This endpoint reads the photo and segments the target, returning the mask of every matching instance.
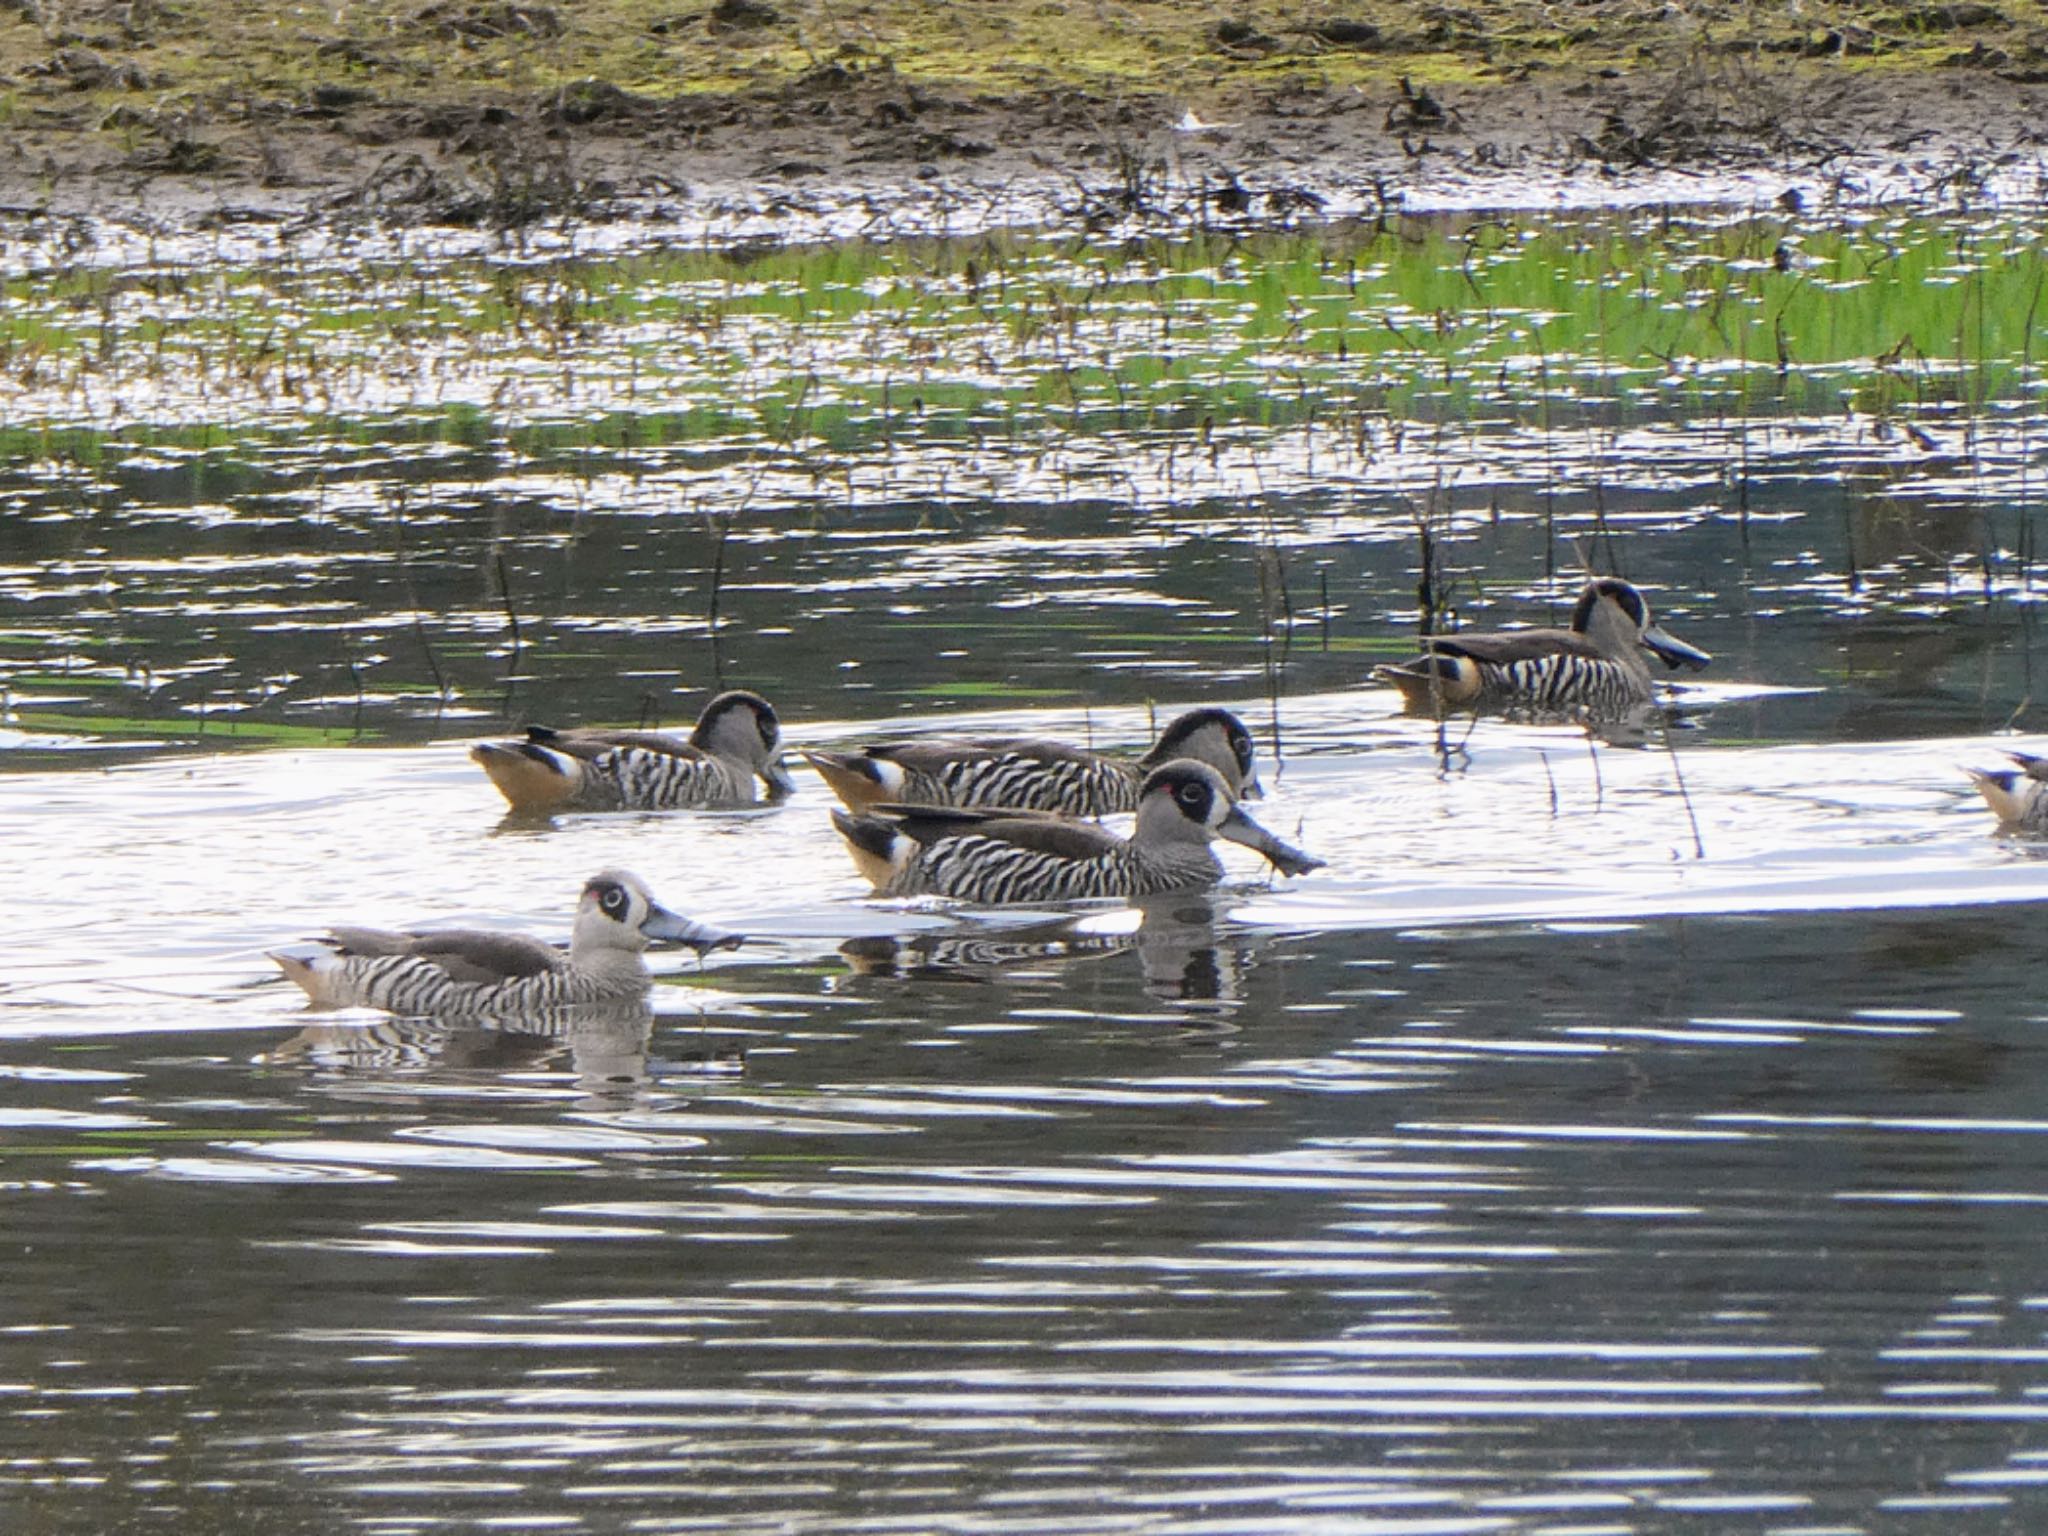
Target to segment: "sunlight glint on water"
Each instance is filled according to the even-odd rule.
[[[588,279],[578,377],[488,326],[444,335],[411,377],[387,376],[388,332],[333,335],[362,389],[317,418],[249,379],[148,374],[142,354],[12,413],[0,565],[0,874],[9,962],[0,980],[0,1196],[14,1241],[0,1354],[0,1507],[32,1531],[264,1529],[1071,1533],[2008,1533],[2041,1524],[2047,1442],[2038,931],[2048,863],[1994,829],[1965,779],[2034,724],[2034,354],[2009,312],[2035,290],[2035,215],[1996,210],[1958,222],[1710,217],[1407,228],[1400,244],[989,247],[974,295],[953,249],[715,258],[633,250]],[[798,746],[941,728],[1031,731],[1135,751],[1182,705],[1230,703],[1259,734],[1266,824],[1329,866],[1281,881],[1233,847],[1221,893],[1129,910],[974,912],[868,901],[807,772],[789,804],[747,811],[509,821],[464,748],[527,721],[679,724],[730,684],[765,691]],[[660,953],[651,1009],[505,1029],[306,1010],[263,955],[332,921],[481,923],[561,938],[584,876],[633,867],[678,908],[766,941],[707,959]],[[1419,515],[1462,625],[1558,621],[1587,562],[1616,562],[1715,664],[1679,695],[1683,726],[1600,742],[1571,727],[1407,719],[1366,673],[1413,647]],[[244,293],[258,329],[364,281],[309,255]],[[1881,355],[1976,295],[1988,356]],[[1944,279],[1906,302],[1862,276],[1878,252]],[[452,303],[484,293],[492,269],[463,257],[440,270]],[[1599,271],[1612,325],[1563,313]],[[1723,280],[1751,334],[1709,335]],[[539,261],[514,276],[537,292],[571,274]]]

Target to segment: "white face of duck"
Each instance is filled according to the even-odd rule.
[[[738,937],[675,913],[658,903],[644,882],[628,871],[610,869],[590,878],[582,892],[572,933],[572,954],[606,950],[640,952],[653,943],[666,941],[686,944],[700,951],[737,944]]]
[[[1223,773],[1226,784],[1235,783],[1238,799],[1259,798],[1264,794],[1255,770],[1255,748],[1250,732],[1234,713],[1218,708],[1204,708],[1184,714],[1167,726],[1151,756],[1169,761],[1185,758],[1208,764]]]
[[[699,746],[719,756],[748,764],[777,796],[790,794],[796,785],[781,761],[782,742],[778,716],[763,697],[743,690],[733,690],[715,697],[701,713],[693,738]]]
[[[1250,732],[1232,715],[1228,719],[1227,732],[1229,749],[1238,764],[1239,776],[1238,796],[1240,800],[1264,798],[1264,791],[1256,771],[1254,744]]]
[[[1286,874],[1302,874],[1324,863],[1277,839],[1242,810],[1223,778],[1209,765],[1183,758],[1160,766],[1147,776],[1139,792],[1136,839],[1162,845],[1205,845],[1212,838],[1223,838],[1255,850]]]
[[[1651,652],[1673,669],[1686,665],[1698,670],[1711,663],[1711,655],[1671,635],[1653,621],[1646,599],[1634,585],[1618,578],[1604,578],[1590,583],[1582,592],[1571,627],[1587,635],[1606,655],[1631,656],[1636,646]]]

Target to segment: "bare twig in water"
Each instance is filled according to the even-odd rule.
[[[1258,560],[1262,639],[1262,663],[1269,716],[1276,779],[1284,769],[1280,697],[1287,656],[1287,639],[1291,634],[1291,607],[1288,601],[1284,571],[1275,542],[1260,552]],[[1281,620],[1283,638],[1276,657],[1274,632],[1276,627],[1276,588],[1280,606],[1288,612]]]
[[[1448,740],[1445,714],[1439,709],[1436,718],[1436,754],[1440,778],[1448,778],[1453,758],[1469,761],[1469,742],[1477,727],[1478,717],[1476,713],[1467,716],[1463,734],[1455,745]]]
[[[1664,734],[1666,749],[1673,769],[1674,777],[1688,820],[1695,848],[1695,858],[1704,860],[1705,854],[1702,835],[1693,803],[1684,777],[1676,744],[1673,722],[1667,718],[1664,724]]]
[[[1435,632],[1439,608],[1439,599],[1436,581],[1435,536],[1425,516],[1417,516],[1417,530],[1420,559],[1417,587],[1417,594],[1420,613],[1419,624],[1420,632],[1425,639]]]
[[[494,552],[494,565],[500,593],[512,640],[513,650],[511,670],[515,670],[523,648],[523,636],[510,585],[509,576],[503,553],[501,550]]]
[[[510,586],[509,575],[502,551],[497,549],[494,553],[494,565],[499,589],[512,639],[512,649],[508,661],[505,679],[505,687],[500,713],[507,718],[511,718],[515,692],[523,650],[523,636]]]
[[[2016,541],[2017,585],[2022,595],[2030,591],[2033,583],[2032,568],[2034,520],[2031,514],[2032,488],[2030,476],[2033,454],[2030,432],[2033,412],[2021,412],[2018,426],[2020,442],[2017,503],[2018,525]],[[2044,278],[2037,277],[2021,329],[2021,361],[2018,399],[2032,399],[2032,340],[2036,318],[2043,292]],[[2029,645],[2023,652],[2030,679],[2032,651]],[[2031,608],[2023,605],[2022,614],[2031,614]]]
[[[413,581],[405,549],[404,534],[405,489],[401,486],[390,498],[394,557],[412,616],[412,625],[436,685],[437,699],[437,715],[450,698],[448,686],[424,623],[418,594]]]
[[[1546,582],[1555,578],[1557,471],[1555,461],[1555,438],[1551,420],[1551,397],[1547,356],[1542,347],[1539,325],[1531,329],[1531,342],[1537,347],[1538,361],[1537,377],[1541,435],[1544,448],[1544,571]]]
[[[1411,515],[1416,526],[1420,559],[1416,591],[1420,613],[1419,632],[1424,639],[1447,631],[1450,626],[1453,583],[1444,570],[1440,552],[1441,530],[1448,526],[1447,489],[1440,474],[1425,501],[1419,508],[1411,504]]]
[[[1452,612],[1451,595],[1452,583],[1443,573],[1439,550],[1438,517],[1448,524],[1448,515],[1445,511],[1445,487],[1440,467],[1427,500],[1419,507],[1410,502],[1411,515],[1416,526],[1420,559],[1416,589],[1419,608],[1419,631],[1427,651],[1430,637],[1449,630]],[[1441,725],[1445,712],[1442,676],[1432,669],[1428,676],[1433,711]]]
[[[725,570],[727,542],[732,528],[734,513],[726,512],[716,517],[717,532],[707,614],[707,623],[712,651],[715,687],[723,689],[722,652],[720,640],[722,582]]]

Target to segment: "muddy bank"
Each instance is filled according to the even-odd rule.
[[[0,179],[0,202],[14,219],[95,220],[153,230],[196,232],[224,226],[451,227],[490,231],[657,222],[715,241],[941,232],[1043,222],[1108,226],[1133,220],[1270,222],[1424,209],[1660,202],[2033,198],[2041,194],[2046,86],[1973,65],[1907,72],[1695,59],[1667,71],[1537,72],[1518,80],[1455,85],[1233,86],[1189,108],[1179,97],[1115,97],[1074,89],[990,95],[935,89],[882,70],[827,65],[771,92],[657,102],[590,82],[520,99],[412,105],[335,90],[293,110],[251,108],[232,121],[213,114],[182,132],[123,137],[60,123],[24,123]]]

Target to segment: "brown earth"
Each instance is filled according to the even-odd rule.
[[[281,96],[211,89],[150,98],[150,56],[97,50],[43,26],[38,56],[10,77],[10,155],[0,167],[0,205],[13,216],[85,216],[166,229],[253,220],[521,227],[544,221],[655,218],[798,234],[871,225],[888,230],[1147,216],[1286,220],[1325,209],[1370,213],[1402,206],[1529,206],[1552,202],[1771,196],[1774,177],[1811,195],[1972,195],[2029,181],[2039,193],[2048,75],[2024,49],[1962,45],[1911,67],[1864,68],[1842,35],[1834,58],[1691,48],[1675,63],[1593,68],[1525,61],[1459,80],[1331,79],[1281,71],[1209,72],[1196,90],[1050,83],[983,88],[918,78],[885,56],[851,50],[802,70],[739,86],[656,98],[590,77],[525,93],[388,73],[365,89],[346,71]],[[523,9],[502,7],[501,22],[540,25]],[[750,0],[719,0],[740,22]]]

